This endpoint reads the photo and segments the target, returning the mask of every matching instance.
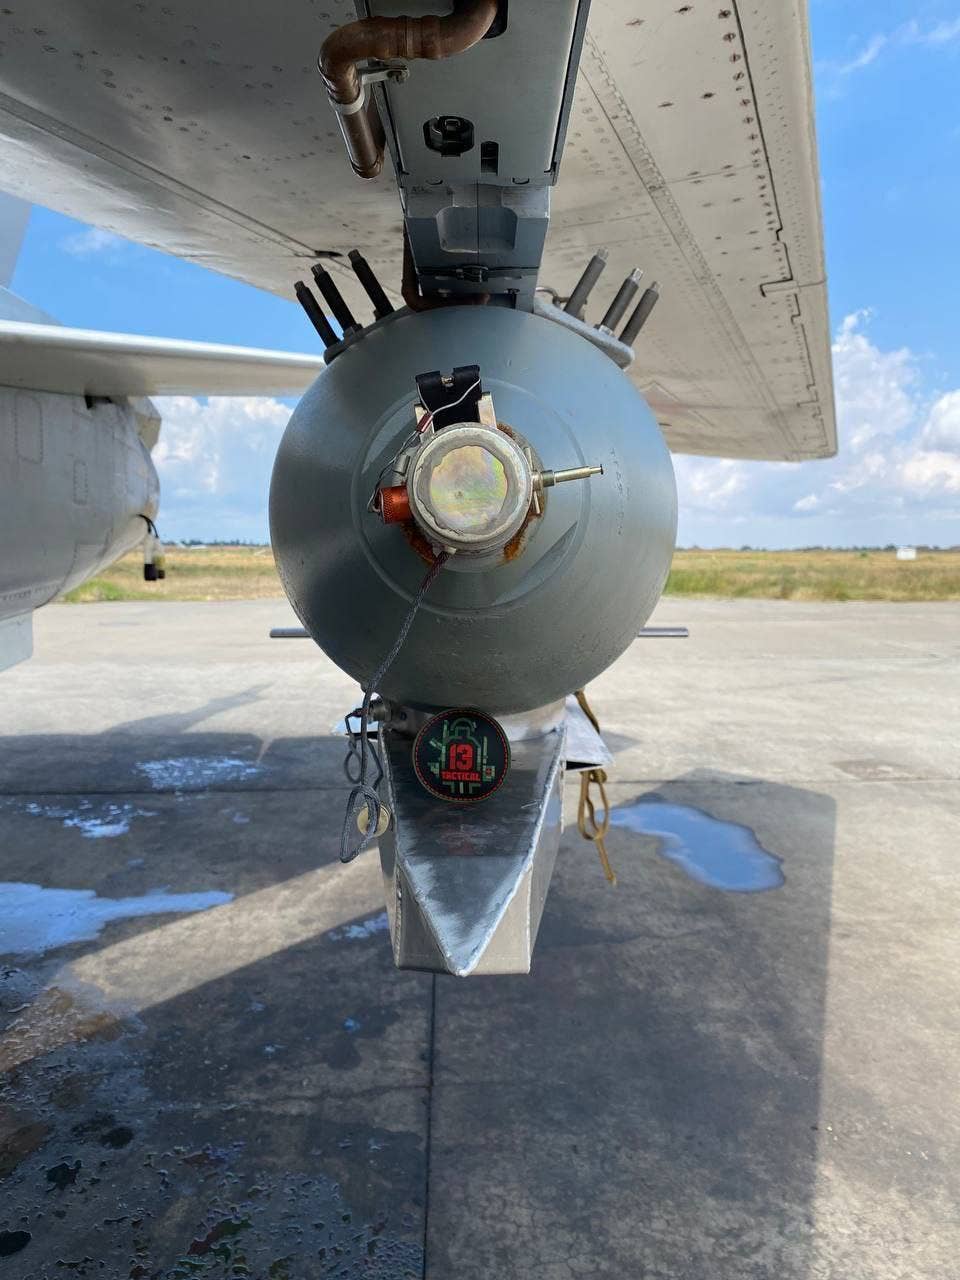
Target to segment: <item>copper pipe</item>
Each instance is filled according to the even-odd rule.
[[[403,16],[392,18],[374,17],[357,20],[333,31],[322,46],[318,61],[332,104],[348,107],[360,102],[362,91],[358,62],[366,59],[390,60],[441,59],[466,51],[482,39],[497,16],[499,0],[468,0],[457,5],[453,13],[440,17],[432,15],[419,18]],[[382,126],[372,103],[348,114],[338,113],[351,164],[358,176],[368,179],[378,175],[383,165],[384,143]]]

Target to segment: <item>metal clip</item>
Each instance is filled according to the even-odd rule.
[[[398,60],[372,61],[358,68],[359,77],[362,86],[388,80],[398,83],[402,83],[408,79],[410,74],[409,67],[405,61]]]
[[[372,62],[363,67],[358,68],[360,91],[353,103],[343,104],[331,98],[331,105],[339,116],[349,116],[357,113],[365,107],[367,100],[366,85],[390,80],[396,83],[403,83],[409,76],[409,68],[406,63],[397,60],[389,62]]]

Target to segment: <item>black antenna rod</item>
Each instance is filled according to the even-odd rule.
[[[345,336],[349,331],[360,328],[332,277],[321,265],[313,265],[312,273],[319,289],[324,299],[328,305],[335,319],[340,325]]]
[[[659,298],[659,288],[657,282],[653,282],[642,294],[636,307],[621,332],[619,340],[629,346],[633,344],[650,315]]]
[[[575,286],[564,308],[567,313],[582,319],[586,303],[593,288],[607,264],[608,250],[603,246],[591,257],[581,277]]]
[[[595,327],[599,330],[613,336],[616,325],[621,321],[628,307],[639,289],[639,283],[643,272],[636,266],[624,280],[600,323]]]
[[[307,285],[302,281],[297,281],[294,285],[296,296],[302,307],[324,344],[327,349],[340,341],[316,299]]]
[[[392,313],[394,309],[368,262],[357,249],[352,249],[348,255],[352,268],[374,307],[375,318],[379,320]]]

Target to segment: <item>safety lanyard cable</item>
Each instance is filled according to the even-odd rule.
[[[594,843],[607,881],[612,885],[617,885],[617,876],[610,862],[604,842],[610,828],[610,807],[606,790],[607,774],[603,768],[596,767],[580,771],[580,794],[578,808],[578,830],[583,838]],[[600,730],[599,723],[587,700],[584,690],[578,690],[575,695],[581,708],[599,735]],[[598,821],[597,808],[590,789],[596,786],[603,816]]]
[[[366,687],[360,713],[359,746],[359,765],[355,784],[349,793],[341,836],[339,858],[344,863],[352,861],[375,839],[382,807],[377,788],[382,776],[382,768],[379,759],[369,741],[368,730],[372,697],[402,648],[419,608],[447,559],[449,554],[442,550],[433,561],[404,619],[392,648]],[[379,773],[373,784],[367,782],[368,764],[372,757]],[[366,830],[361,832],[358,823],[359,815],[366,807]],[[348,751],[348,759],[357,752],[355,736]],[[353,827],[360,831],[359,841],[353,837]]]

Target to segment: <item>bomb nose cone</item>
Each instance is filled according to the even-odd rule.
[[[303,624],[331,659],[363,685],[378,671],[423,580],[425,557],[439,546],[452,552],[377,691],[389,701],[424,707],[473,706],[495,716],[542,707],[583,686],[618,658],[650,615],[666,579],[676,536],[676,493],[670,456],[651,411],[623,373],[584,338],[531,314],[504,308],[458,306],[417,313],[397,311],[333,361],[298,403],[276,456],[270,498],[272,542],[284,585]],[[470,368],[468,387],[482,384],[495,405],[494,421],[468,420],[467,402],[430,434],[421,433],[416,408],[424,403],[416,376],[426,369],[452,370]],[[397,501],[387,524],[369,500],[383,484]],[[553,465],[553,484],[535,490],[533,477]],[[410,520],[396,491],[403,488],[410,506]],[[602,465],[604,475],[583,475]]]

